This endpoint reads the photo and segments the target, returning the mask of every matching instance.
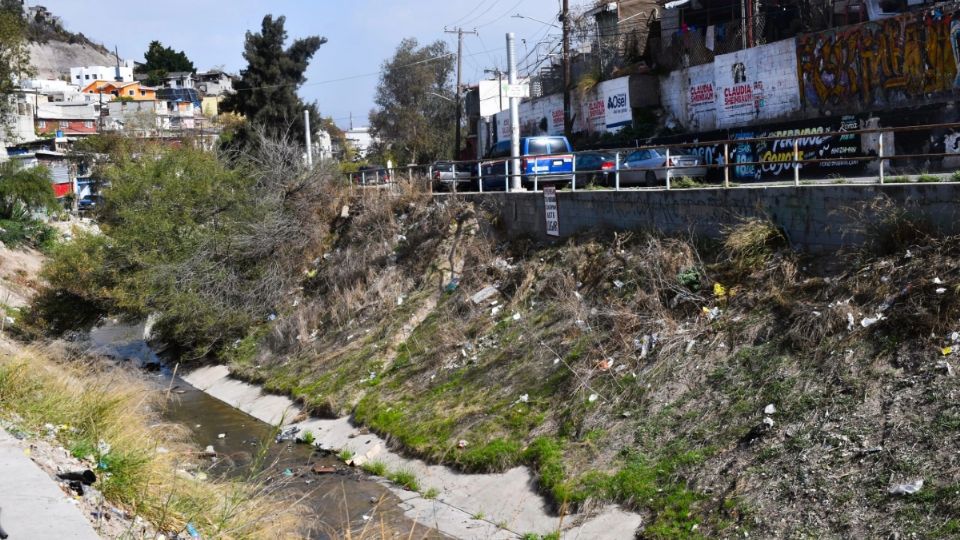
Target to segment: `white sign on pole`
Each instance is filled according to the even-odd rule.
[[[554,186],[547,186],[543,188],[546,226],[546,234],[551,236],[560,237],[559,226],[559,219],[558,206],[556,196],[556,190]]]
[[[529,84],[517,83],[519,84],[510,84],[505,81],[502,85],[502,91],[504,96],[508,98],[519,98],[521,99],[530,97],[530,88]]]

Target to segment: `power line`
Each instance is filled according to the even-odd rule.
[[[500,16],[495,19],[482,24],[475,26],[479,28],[485,27],[496,23],[505,18],[512,12],[521,4],[526,0],[518,0],[515,4]]]
[[[479,9],[483,4],[487,3],[488,0],[483,0],[476,3],[473,8],[468,13],[457,20],[449,24],[449,26],[457,25],[469,17]],[[500,0],[496,0],[495,4]]]

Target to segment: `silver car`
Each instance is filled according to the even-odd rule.
[[[620,177],[620,185],[635,185],[656,186],[665,185],[668,173],[666,168],[667,154],[666,149],[640,149],[628,155],[621,166]],[[695,155],[670,152],[670,164],[669,175],[671,179],[676,179],[686,177],[703,179],[707,173],[706,167],[702,165],[701,158]]]
[[[437,161],[432,166],[432,170],[434,186],[434,190],[459,191],[469,190],[473,184],[476,165],[469,163],[456,163],[448,161]]]

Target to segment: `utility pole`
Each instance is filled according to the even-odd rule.
[[[520,172],[520,163],[519,156],[520,152],[519,103],[520,99],[516,97],[509,97],[511,137],[512,176],[509,181],[511,185],[510,191],[517,191],[522,190]],[[510,85],[516,85],[518,82],[518,78],[515,54],[515,37],[514,33],[507,33],[506,35],[508,62],[508,81]]]
[[[563,81],[564,135],[569,139],[572,134],[571,95],[571,76],[570,43],[569,4],[569,0],[563,0],[561,17],[562,21],[563,47]]]
[[[456,30],[448,30],[445,28],[445,33],[458,34],[457,71],[456,102],[455,145],[453,159],[458,161],[461,145],[462,100],[462,61],[463,39],[464,34],[469,34],[478,35],[476,30],[470,31],[464,31],[461,27],[457,27]]]

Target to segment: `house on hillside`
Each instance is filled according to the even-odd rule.
[[[36,106],[35,117],[35,127],[37,135],[46,136],[54,136],[61,138],[75,136],[85,136],[96,134],[99,116],[96,104],[53,102],[41,103]]]
[[[164,88],[181,89],[191,89],[195,88],[195,81],[194,74],[189,72],[169,72],[166,76],[163,83]]]
[[[89,96],[106,95],[112,96],[110,99],[118,98],[135,101],[144,100],[148,101],[157,99],[157,88],[146,86],[139,81],[123,82],[116,82],[101,80],[97,80],[84,87],[82,93]]]
[[[86,66],[70,68],[70,73],[69,77],[70,83],[81,87],[85,87],[92,82],[100,80],[104,81],[125,82],[130,82],[134,81],[133,68],[125,65],[118,66]]]

